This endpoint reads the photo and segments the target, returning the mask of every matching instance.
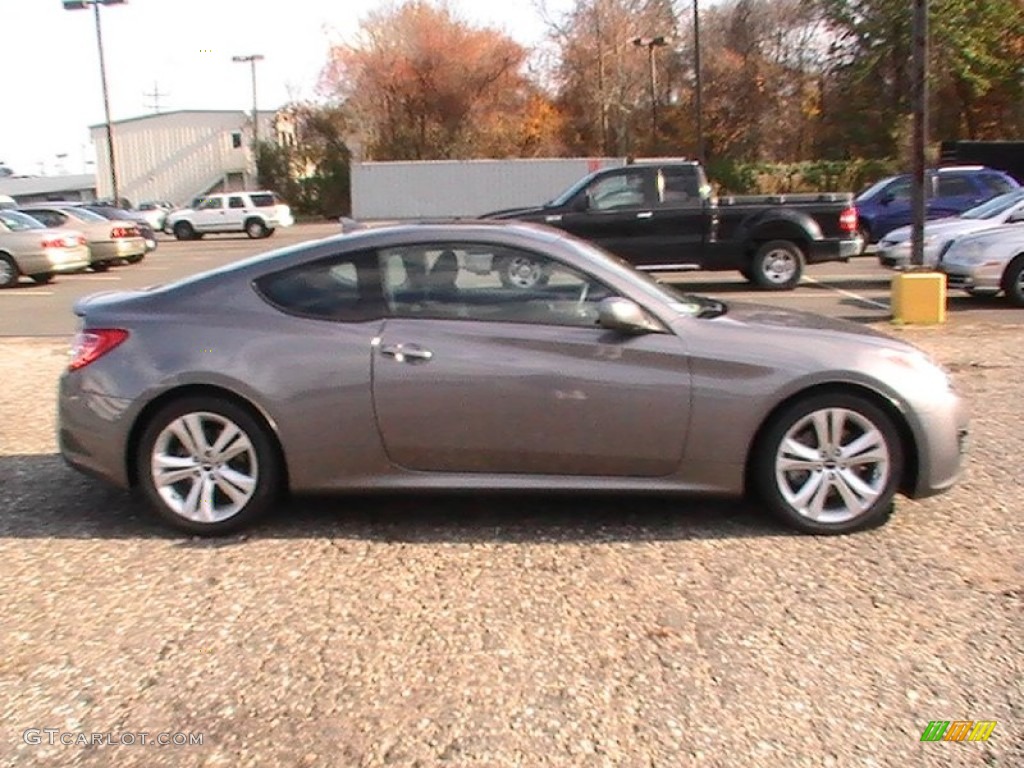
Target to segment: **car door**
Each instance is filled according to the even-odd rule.
[[[229,195],[227,198],[227,205],[224,211],[224,228],[229,231],[244,231],[244,224],[247,217],[251,210],[247,205],[245,197],[238,195]]]
[[[524,254],[544,266],[548,282],[525,289],[503,284],[495,275],[472,274],[461,265],[466,253],[495,248],[483,243],[417,244],[380,252],[388,316],[373,353],[373,399],[381,440],[392,463],[417,471],[504,474],[552,474],[649,477],[667,475],[679,467],[689,418],[689,365],[681,339],[667,332],[628,337],[597,327],[597,303],[613,292],[594,279],[535,252]]]
[[[597,177],[570,202],[567,211],[546,216],[545,223],[559,227],[572,234],[595,243],[634,263],[645,263],[656,259],[650,252],[654,240],[651,226],[657,199],[656,188],[656,168],[651,166],[628,166]]]
[[[892,230],[910,223],[912,219],[912,182],[910,176],[903,176],[894,180],[883,190],[879,194],[879,199],[878,213],[872,225],[872,234],[879,239]],[[929,176],[926,180],[926,185],[932,182]]]
[[[659,168],[656,180],[657,198],[647,235],[647,254],[664,268],[694,268],[703,262],[704,246],[711,221],[707,211],[707,200],[698,166],[694,165]]]
[[[214,232],[223,231],[226,213],[224,205],[224,197],[220,195],[212,195],[202,199],[193,215],[193,225],[197,232]]]

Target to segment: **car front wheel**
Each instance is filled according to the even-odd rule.
[[[1007,298],[1012,304],[1018,307],[1024,307],[1024,253],[1014,259],[1005,272],[1002,283],[1002,287]]]
[[[884,521],[890,512],[903,468],[903,453],[899,435],[891,417],[869,400],[856,395],[840,394],[811,395],[788,406],[772,420],[760,441],[752,478],[760,498],[783,520],[801,531],[817,534],[842,534],[869,527]]]
[[[263,425],[246,410],[229,401],[211,397],[190,397],[171,403],[160,410],[145,428],[137,451],[138,483],[153,509],[165,520],[179,530],[198,535],[220,535],[238,530],[268,511],[278,496],[282,475],[272,441]]]
[[[194,239],[195,231],[192,225],[186,221],[180,221],[175,224],[173,228],[173,232],[177,240],[181,241]]]

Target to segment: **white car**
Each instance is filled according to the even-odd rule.
[[[994,295],[1002,291],[1008,300],[1016,306],[1024,307],[1024,226],[1006,225],[1000,227],[958,238],[947,249],[938,265],[939,270],[947,275],[947,283],[950,288],[966,290],[971,295]]]
[[[164,225],[164,231],[175,236],[179,240],[197,239],[208,233],[225,233],[244,232],[251,238],[269,237],[279,227],[288,227],[295,223],[289,207],[271,191],[242,191],[206,195],[199,199],[194,207],[175,211],[167,215]]]
[[[1018,189],[995,197],[957,216],[925,222],[924,239],[924,265],[932,268],[936,265],[943,250],[957,237],[1009,224],[1024,222],[1024,189]],[[890,232],[879,242],[877,254],[881,266],[897,269],[907,266],[911,263],[911,245],[912,227],[904,226]]]

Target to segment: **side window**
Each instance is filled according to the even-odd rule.
[[[381,294],[380,273],[376,253],[363,253],[332,257],[288,269],[258,278],[255,283],[258,292],[272,305],[285,312],[315,319],[348,322],[362,322],[382,318],[385,312],[385,304]]]
[[[257,193],[250,195],[253,205],[257,207],[271,207],[275,205],[275,196],[270,193]]]
[[[245,207],[245,202],[241,197],[237,196],[231,196],[229,199],[229,208],[236,209],[240,209]]]
[[[561,263],[535,253],[501,246],[457,242],[448,244],[421,244],[380,251],[381,273],[385,297],[390,315],[411,318],[458,319],[489,322],[525,323],[581,327],[597,327],[599,301],[616,294],[597,280]]]
[[[900,201],[910,201],[912,197],[912,186],[910,178],[901,178],[891,183],[885,190],[885,194],[892,196],[893,200]]]
[[[34,210],[27,213],[48,227],[61,227],[66,223],[67,217],[55,211],[49,210]]]
[[[938,191],[939,197],[956,197],[971,196],[975,194],[974,186],[968,178],[962,175],[943,174],[939,176]]]
[[[621,172],[605,176],[597,180],[588,187],[587,194],[590,209],[599,211],[641,207],[654,204],[653,191],[648,189],[648,179],[652,178],[651,169],[635,169]]]
[[[657,177],[659,204],[664,207],[698,207],[702,205],[702,199],[699,180],[695,168],[680,167],[682,168],[664,168]]]
[[[217,196],[206,198],[204,198],[199,205],[198,210],[215,210],[223,207],[223,201],[221,197]]]

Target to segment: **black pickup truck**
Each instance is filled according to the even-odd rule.
[[[622,167],[597,171],[579,181],[553,200],[539,207],[496,211],[480,217],[487,219],[511,219],[544,223],[600,245],[643,270],[661,272],[696,270],[738,270],[750,281],[768,290],[790,290],[800,281],[805,264],[846,260],[863,252],[852,194],[836,193],[768,196],[713,197],[701,164],[690,161],[639,161]]]

